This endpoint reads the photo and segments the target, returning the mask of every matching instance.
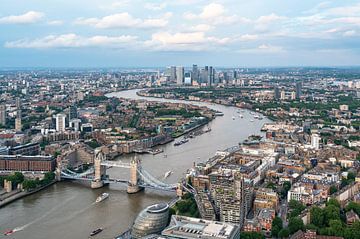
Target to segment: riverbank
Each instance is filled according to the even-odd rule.
[[[33,194],[38,192],[56,183],[57,182],[55,179],[54,181],[48,184],[35,189],[30,191],[21,191],[8,197],[1,201],[0,202],[0,208],[4,207],[4,206],[13,202],[17,200]]]
[[[190,99],[182,98],[168,98],[160,96],[160,95],[148,93],[151,88],[149,89],[139,89],[136,93],[138,96],[147,98],[145,97],[160,99],[179,100],[190,102],[195,102],[193,103],[199,102],[207,104],[216,104],[224,106],[235,107],[235,108],[244,109],[259,113],[271,120],[276,122],[277,118],[271,115],[267,115],[266,112],[259,109],[254,109],[251,107],[253,107],[250,103],[251,109],[250,107],[242,107],[236,104],[230,103],[215,102],[211,101],[201,98],[199,98],[199,100]]]

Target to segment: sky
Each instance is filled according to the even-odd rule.
[[[341,0],[331,1],[297,0],[223,0],[216,1],[200,0],[162,0],[156,1],[124,0],[0,0],[0,67],[160,67],[172,65],[180,65],[189,66],[193,64],[223,67],[328,66],[360,66],[360,1]]]

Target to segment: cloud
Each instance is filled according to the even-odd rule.
[[[106,16],[102,18],[80,18],[75,21],[76,24],[93,26],[97,28],[160,28],[164,27],[168,25],[168,20],[172,15],[172,13],[165,13],[162,17],[158,18],[151,18],[145,19],[135,18],[127,12],[122,12],[124,13],[120,13]]]
[[[211,25],[205,24],[197,24],[199,25],[192,26],[188,28],[189,31],[200,32],[205,32],[210,31],[213,27]]]
[[[256,21],[257,24],[265,25],[278,21],[286,19],[286,17],[277,15],[274,13],[272,13],[269,15],[260,16]]]
[[[145,47],[152,50],[167,51],[194,51],[207,50],[214,49],[214,46],[219,47],[224,46],[232,40],[229,38],[221,38],[206,36],[204,32],[179,32],[175,33],[165,32],[160,32],[152,34],[151,40],[145,41],[144,44]]]
[[[45,14],[41,12],[31,11],[30,11],[20,15],[13,15],[0,18],[0,24],[29,24],[38,22],[43,18]]]
[[[246,18],[241,18],[236,15],[228,15],[226,10],[224,6],[222,4],[216,3],[210,3],[204,7],[200,13],[197,13],[187,12],[183,14],[183,17],[188,20],[202,20],[215,25],[221,25],[232,24],[236,22],[250,22],[250,20]]]
[[[109,10],[111,10],[123,8],[128,7],[131,1],[132,0],[119,0],[114,2],[113,2],[109,4],[109,3],[102,5],[99,6],[100,9]]]
[[[85,37],[74,34],[64,34],[62,35],[50,35],[45,37],[32,40],[25,39],[14,41],[6,42],[4,46],[7,48],[35,48],[39,49],[46,48],[68,48],[91,47],[105,47],[120,48],[127,47],[135,43],[137,39],[137,36],[124,35],[112,37],[113,36],[96,35],[98,36]]]
[[[242,53],[259,54],[271,54],[282,53],[286,51],[280,46],[276,46],[268,44],[262,44],[256,47],[248,48],[243,48],[237,51],[238,53]]]
[[[167,5],[167,3],[165,2],[161,3],[147,3],[143,6],[145,7],[143,8],[154,11],[158,11],[164,9]]]
[[[58,26],[63,25],[63,21],[59,20],[54,20],[52,21],[48,21],[47,24],[53,26]]]

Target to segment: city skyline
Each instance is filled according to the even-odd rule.
[[[359,48],[360,24],[360,4],[355,1],[338,2],[334,1],[313,1],[283,2],[278,0],[249,2],[228,0],[224,1],[183,0],[179,1],[130,1],[126,0],[116,1],[94,1],[90,3],[85,1],[48,3],[33,0],[25,2],[0,0],[3,7],[0,16],[0,67],[163,67],[169,65],[169,57],[172,65],[181,65],[190,66],[192,62],[219,67],[343,66],[356,66],[360,60]]]

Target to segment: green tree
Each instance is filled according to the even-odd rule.
[[[279,217],[275,217],[273,221],[272,220],[272,225],[271,234],[273,237],[277,237],[281,229],[283,229],[283,222],[281,218]]]
[[[240,234],[240,238],[243,239],[265,239],[265,236],[263,234],[256,232],[241,232]]]
[[[331,204],[331,205],[326,206],[324,209],[324,220],[326,225],[329,225],[329,222],[332,220],[340,220],[340,208],[336,207],[336,206]]]
[[[324,213],[322,209],[318,207],[312,207],[310,210],[310,218],[311,224],[312,224],[318,227],[323,227],[324,225]]]
[[[329,232],[331,235],[340,237],[343,236],[344,232],[344,227],[341,221],[339,220],[330,220],[329,225]]]
[[[290,218],[289,221],[288,227],[290,234],[292,234],[298,231],[299,230],[303,230],[304,228],[304,224],[302,220],[298,217],[292,217],[294,218]]]
[[[330,195],[336,193],[337,191],[337,187],[333,185],[330,187]]]
[[[351,201],[346,207],[345,210],[348,211],[352,210],[359,215],[360,215],[360,204],[359,204],[355,202]]]
[[[289,216],[290,217],[296,217],[301,214],[301,212],[307,207],[300,202],[292,199],[293,200],[290,200],[288,205],[291,210]]]
[[[36,184],[35,180],[24,180],[23,184],[23,188],[26,190],[30,190],[36,188],[37,184]]]
[[[326,205],[328,205],[326,206],[333,205],[338,208],[340,208],[340,204],[335,198],[331,198],[327,201]]]
[[[283,228],[282,231],[281,229],[278,235],[278,238],[285,238],[289,237],[290,233],[288,229],[287,228]]]

